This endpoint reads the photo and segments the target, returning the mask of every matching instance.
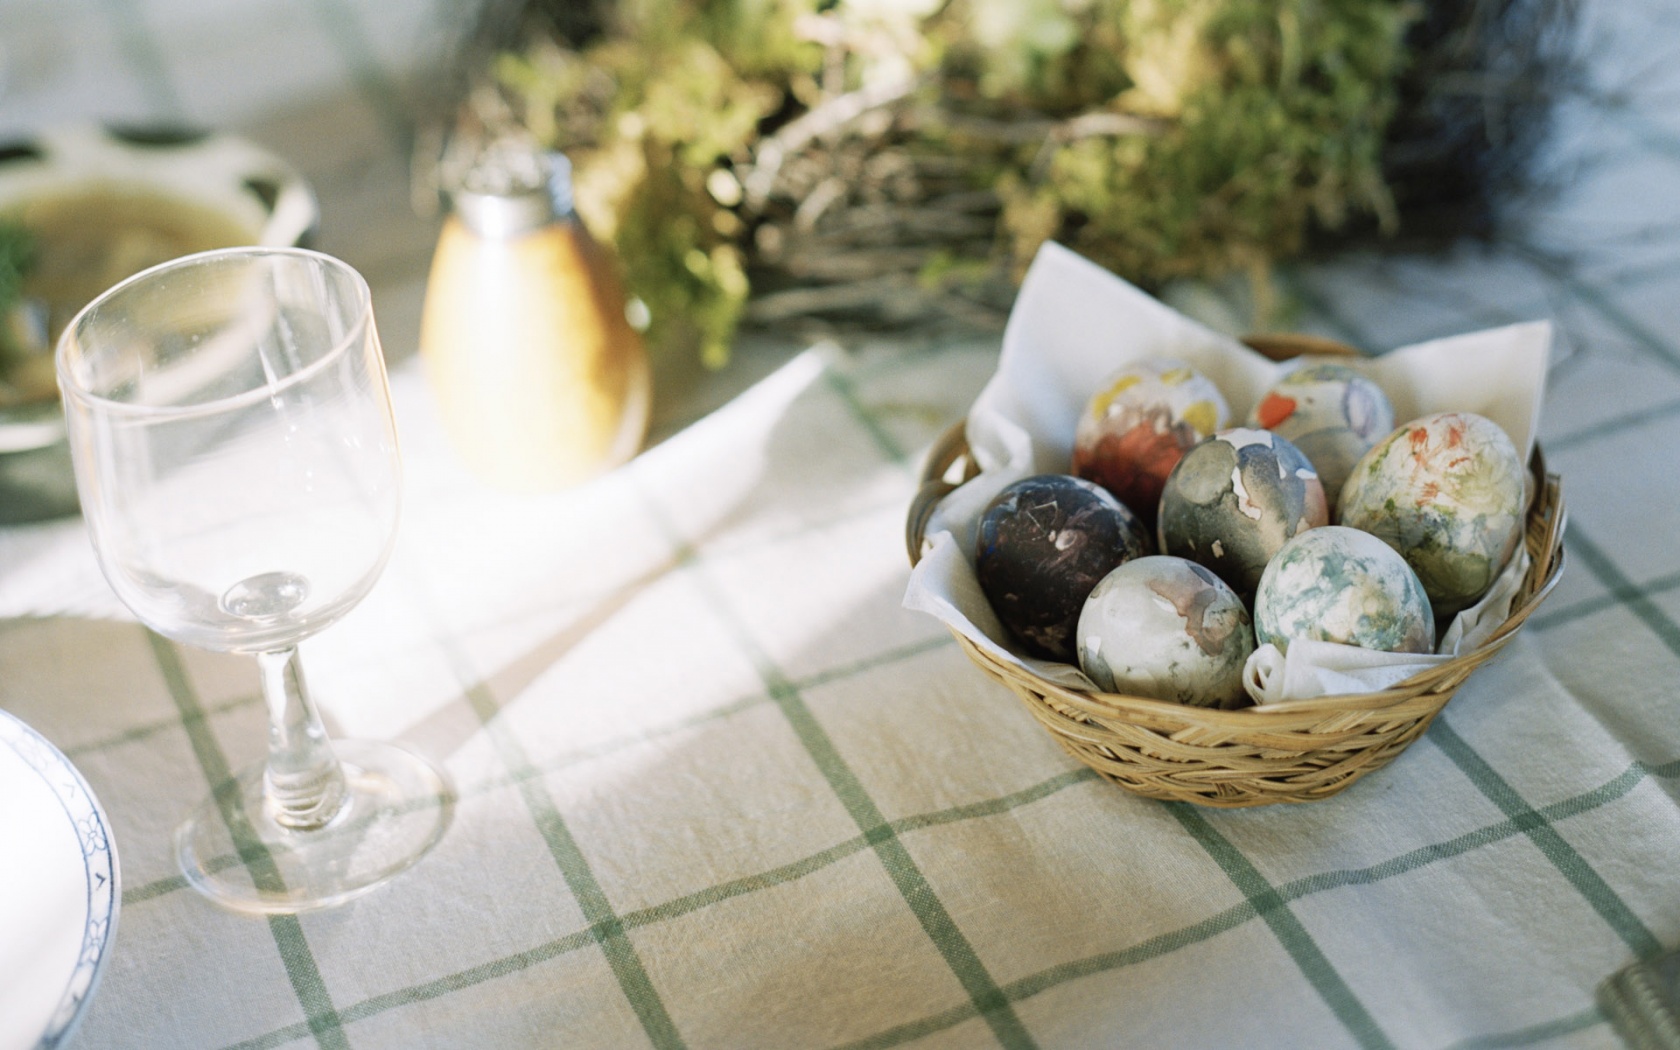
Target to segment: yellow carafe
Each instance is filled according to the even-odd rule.
[[[468,469],[487,483],[512,490],[549,491],[577,484],[630,459],[645,438],[650,402],[649,364],[642,341],[625,317],[626,300],[609,258],[572,211],[570,165],[562,154],[489,155],[468,169],[449,193],[451,210],[442,227],[430,271],[419,335],[423,366],[446,432]]]

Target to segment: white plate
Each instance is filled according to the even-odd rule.
[[[114,936],[120,899],[117,857],[107,818],[82,776],[51,743],[18,719],[0,710],[0,1050],[58,1047],[69,1035],[96,986]]]

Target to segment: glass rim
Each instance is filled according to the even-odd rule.
[[[262,400],[305,381],[343,357],[350,347],[361,341],[372,324],[371,290],[364,276],[344,260],[316,250],[292,246],[251,246],[227,247],[192,253],[161,262],[127,277],[106,289],[78,310],[63,329],[54,351],[54,369],[61,396],[110,414],[165,419],[209,415]],[[98,395],[76,381],[68,365],[69,347],[86,316],[135,285],[172,271],[185,269],[226,258],[274,256],[308,260],[349,275],[357,297],[356,319],[342,339],[315,361],[277,380],[270,380],[237,394],[189,405],[142,405]]]

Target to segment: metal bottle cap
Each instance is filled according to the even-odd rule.
[[[527,233],[572,214],[571,170],[569,160],[559,152],[542,152],[522,144],[498,143],[487,148],[462,174],[450,197],[452,207],[463,223],[481,236],[502,239]]]

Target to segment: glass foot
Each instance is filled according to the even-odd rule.
[[[287,914],[337,905],[381,884],[418,861],[441,837],[453,815],[455,796],[446,778],[427,761],[403,749],[379,742],[351,740],[332,743],[346,776],[346,800],[335,816],[319,829],[296,830],[279,825],[263,812],[263,768],[250,769],[224,786],[177,829],[175,843],[179,866],[193,887],[226,907],[255,914]]]

